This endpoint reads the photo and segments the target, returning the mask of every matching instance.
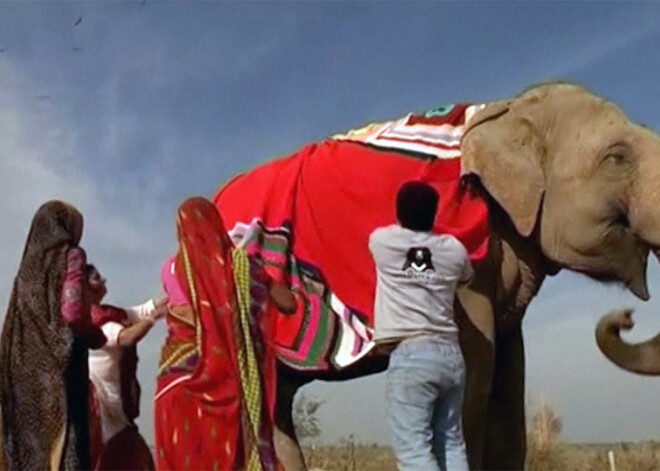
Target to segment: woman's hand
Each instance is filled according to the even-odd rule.
[[[161,318],[165,317],[168,312],[168,308],[167,304],[165,304],[158,306],[156,303],[156,307],[153,312],[152,312],[150,317],[155,321]]]
[[[157,298],[153,300],[155,308],[159,308],[167,305],[168,301],[168,297],[167,294],[163,294]]]
[[[297,301],[291,289],[286,285],[280,282],[274,281],[270,285],[269,293],[272,300],[276,305],[278,309],[286,314],[292,314],[296,312],[297,308]]]

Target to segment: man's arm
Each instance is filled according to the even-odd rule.
[[[385,236],[386,238],[386,227],[376,228],[371,234],[370,233],[368,246],[371,254],[374,261],[378,261],[379,256],[382,252]]]
[[[463,247],[464,257],[463,265],[459,281],[459,285],[464,285],[470,282],[474,275],[474,271],[471,264],[469,256],[466,249]]]

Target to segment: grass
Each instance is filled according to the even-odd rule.
[[[532,417],[528,435],[528,449],[527,468],[531,471],[557,471],[561,470],[572,471],[606,471],[611,469],[607,453],[613,452],[615,471],[647,471],[660,470],[660,443],[656,442],[623,443],[613,444],[570,444],[561,441],[561,420],[547,403],[541,403]]]
[[[311,470],[334,471],[396,471],[396,466],[394,456],[389,446],[362,444],[357,444],[350,440],[346,440],[339,444],[331,446],[324,446],[308,447],[304,449],[307,465]]]
[[[528,453],[526,469],[530,471],[609,471],[608,451],[613,451],[616,471],[660,471],[660,442],[647,442],[604,444],[579,444],[567,443],[561,440],[561,420],[547,404],[541,404],[531,418],[528,432]],[[397,471],[394,456],[390,448],[386,446],[355,443],[352,438],[332,446],[318,446],[305,448],[305,455],[309,468],[315,471]]]
[[[609,449],[614,452],[616,471],[660,471],[660,442],[621,443],[613,444],[573,444],[558,442],[541,454],[530,448],[527,467],[528,471],[609,471],[608,454]],[[307,448],[305,452],[308,466],[312,471],[396,471],[394,455],[389,447],[377,445],[361,444],[350,444],[346,442],[338,445]]]

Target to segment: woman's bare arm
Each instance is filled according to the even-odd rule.
[[[131,325],[122,329],[118,334],[117,343],[121,348],[126,348],[134,346],[147,334],[154,324],[154,318],[145,318],[137,321]]]

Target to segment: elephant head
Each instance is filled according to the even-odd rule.
[[[508,214],[519,235],[535,242],[551,265],[584,273],[598,280],[622,283],[642,300],[649,299],[646,276],[648,254],[651,249],[657,256],[660,245],[660,147],[660,137],[645,127],[634,123],[615,105],[573,84],[553,83],[530,88],[512,100],[492,103],[476,113],[469,122],[462,143],[462,173],[475,175],[492,198]]]

